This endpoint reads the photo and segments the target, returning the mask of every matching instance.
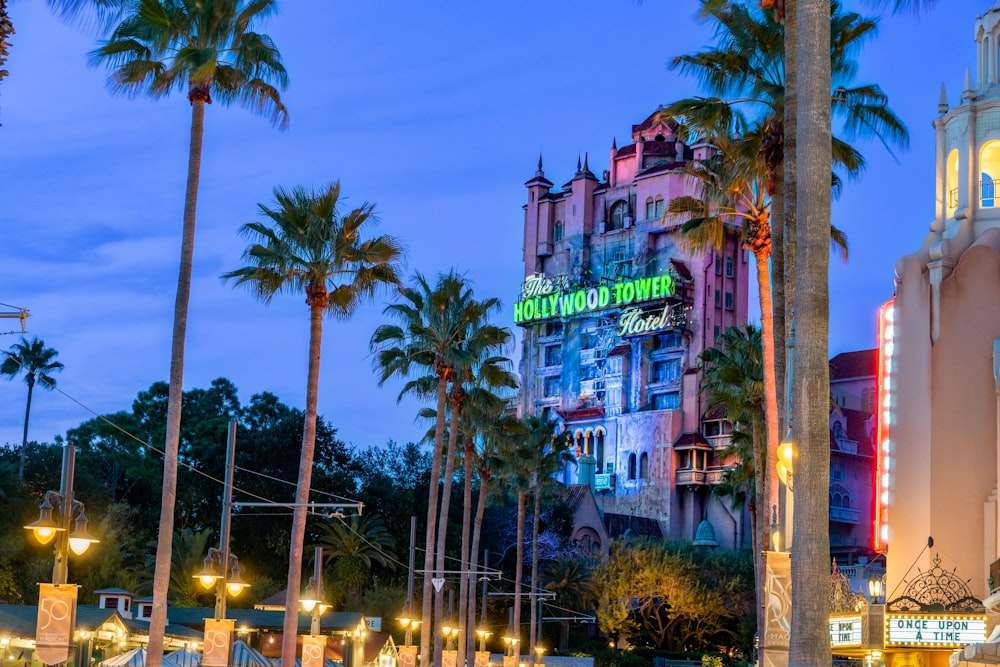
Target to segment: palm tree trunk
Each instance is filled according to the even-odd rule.
[[[775,361],[775,378],[779,423],[779,435],[783,436],[787,429],[786,392],[786,321],[785,298],[786,282],[784,265],[785,259],[785,217],[788,209],[784,183],[784,167],[779,165],[777,171],[776,180],[778,184],[771,201],[771,231],[770,282],[772,294],[773,333]]]
[[[763,489],[768,490],[766,511],[777,507],[777,476],[774,470],[780,438],[779,429],[779,418],[775,372],[775,333],[773,321],[773,304],[769,277],[768,254],[765,250],[754,254],[757,274],[759,302],[761,311],[762,351],[765,416],[766,455],[761,463],[763,470],[756,470],[757,477],[762,477]]]
[[[481,530],[488,494],[488,486],[490,473],[481,468],[479,472],[480,480],[480,490],[473,527],[470,554],[470,560],[471,570],[478,570]],[[476,617],[476,586],[469,586],[468,595],[469,599],[468,612],[468,628],[477,628]],[[475,638],[470,632],[466,640],[467,654],[473,654]],[[484,570],[487,563],[483,563]]]
[[[147,667],[161,667],[167,608],[167,596],[170,576],[182,403],[184,357],[188,308],[190,297],[198,190],[203,142],[205,101],[192,99],[192,117],[190,135],[189,158],[185,196],[181,250],[173,322],[169,376],[160,518],[155,563],[152,604],[147,651]]]
[[[536,475],[535,485],[533,521],[532,530],[532,554],[531,577],[531,586],[529,590],[533,593],[539,592],[540,588],[538,584],[538,544],[540,505],[541,488]],[[534,667],[536,642],[540,639],[537,635],[538,613],[539,608],[538,599],[533,595],[529,597],[530,611],[528,665]]]
[[[323,316],[326,304],[325,291],[323,297],[310,297],[310,335],[305,419],[292,525],[290,540],[287,584],[281,653],[282,664],[293,665],[295,660],[299,613],[299,605],[302,563],[306,522],[306,505],[309,497],[315,446]]]
[[[469,541],[471,528],[472,500],[472,480],[473,470],[472,459],[474,455],[474,444],[471,437],[466,436],[464,440],[464,477],[462,530],[460,564],[460,568],[463,572],[460,576],[458,622],[459,631],[457,665],[464,665],[468,649],[468,639],[474,639],[475,624],[467,624],[469,601],[470,576]]]
[[[780,172],[784,195],[783,223],[785,241],[782,257],[782,292],[780,296],[775,292],[775,301],[782,312],[782,322],[776,321],[776,354],[781,357],[776,361],[781,364],[782,373],[778,381],[778,387],[780,392],[779,405],[784,403],[788,394],[785,344],[789,338],[795,306],[796,244],[796,203],[797,181],[796,173],[797,119],[797,52],[795,44],[797,37],[797,21],[794,0],[785,0],[784,41],[785,84],[784,125],[784,159]]]
[[[518,495],[517,504],[516,551],[514,605],[512,635],[519,642],[513,646],[516,656],[520,656],[521,620],[521,603],[523,572],[524,524],[525,522],[527,491],[520,491]]]
[[[434,566],[436,527],[436,518],[441,468],[446,399],[447,395],[448,374],[443,370],[439,370],[438,377],[436,422],[435,427],[435,442],[431,468],[425,538],[424,572],[422,596],[420,646],[420,665],[431,665],[431,639],[434,634],[434,626],[432,625],[433,595],[432,573]]]
[[[28,387],[25,415],[23,429],[22,447],[20,453],[20,460],[18,472],[19,480],[23,482],[26,459],[26,451],[27,447],[30,410],[35,379],[34,373],[29,373],[25,376]]]
[[[460,414],[461,410],[453,404],[451,412],[451,420],[445,460],[445,469],[442,487],[440,511],[438,522],[437,538],[436,571],[443,572],[446,568],[445,554],[446,549],[447,529],[451,490],[454,472]],[[440,626],[443,618],[444,610],[444,588],[435,594],[434,605],[434,621],[436,626]],[[434,644],[434,665],[441,665],[441,653],[444,647],[444,638],[440,633],[436,633]]]
[[[767,500],[767,493],[760,490],[767,488],[765,471],[760,468],[768,466],[766,455],[766,442],[762,436],[758,418],[754,420],[751,427],[753,447],[755,496],[752,500],[751,521],[752,548],[754,567],[757,631],[763,633],[765,626],[764,587],[765,582],[764,551],[770,549],[769,528],[769,516],[770,508],[759,501]],[[762,657],[758,652],[758,659]]]
[[[794,466],[794,536],[791,559],[792,608],[789,665],[795,667],[830,665],[830,646],[827,603],[829,572],[828,498],[829,460],[828,280],[830,217],[831,114],[830,7],[828,0],[798,0],[797,4],[798,104],[797,146],[798,190],[797,209],[796,328],[796,366],[793,379],[795,406],[795,434],[799,444]]]

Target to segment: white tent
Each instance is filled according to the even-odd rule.
[[[109,658],[99,663],[101,667],[145,667],[146,661],[146,648],[139,647]]]
[[[241,640],[237,640],[233,643],[230,667],[273,667],[272,661],[256,650]]]
[[[329,658],[324,658],[324,667],[344,667],[341,664]],[[274,667],[281,667],[282,662],[280,657],[273,660]],[[301,667],[301,659],[297,657],[295,659],[295,667]]]
[[[187,647],[185,647],[164,656],[163,661],[163,666],[174,667],[200,667],[202,663],[202,654]]]

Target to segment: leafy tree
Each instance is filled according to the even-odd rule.
[[[52,373],[61,371],[64,367],[62,363],[55,360],[59,353],[54,348],[46,348],[44,342],[35,336],[30,342],[23,337],[11,347],[0,366],[0,375],[4,375],[11,380],[22,374],[28,387],[20,462],[17,476],[23,481],[28,439],[28,431],[32,394],[36,381],[44,388],[50,390],[57,385]]]
[[[279,53],[268,36],[252,31],[256,23],[276,11],[277,0],[137,0],[106,41],[90,55],[94,64],[104,64],[112,71],[108,81],[112,92],[136,95],[143,92],[156,99],[185,86],[192,113],[179,268],[173,321],[161,507],[148,658],[150,667],[161,667],[172,540],[174,529],[174,499],[176,491],[182,405],[184,350],[191,285],[196,214],[203,140],[205,107],[215,99],[225,104],[239,103],[283,126],[287,124],[287,111],[274,84],[284,88],[288,78]]]
[[[281,292],[305,293],[310,315],[309,359],[305,416],[289,553],[288,582],[281,658],[287,665],[294,661],[304,535],[315,448],[320,357],[324,315],[331,315],[343,320],[349,319],[361,304],[371,299],[378,290],[398,283],[398,265],[402,258],[402,250],[396,239],[386,235],[368,236],[370,229],[377,223],[372,204],[365,203],[346,213],[341,211],[339,181],[320,191],[275,189],[276,208],[260,205],[260,212],[269,222],[252,222],[243,226],[242,231],[252,242],[243,255],[246,266],[224,274],[223,278],[248,287],[265,305]]]

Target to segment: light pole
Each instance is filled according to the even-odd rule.
[[[445,639],[445,650],[452,650],[452,640],[456,638],[459,633],[459,628],[450,624],[442,626],[442,632]]]
[[[486,652],[486,642],[487,638],[491,636],[493,633],[484,628],[476,629],[476,635],[480,638],[480,643],[479,652]]]
[[[311,614],[310,634],[314,636],[320,635],[320,624],[321,616],[326,607],[323,602],[324,594],[322,575],[322,567],[323,551],[322,547],[315,547],[314,574],[310,579],[306,590],[299,600],[304,611]]]
[[[66,443],[63,448],[60,491],[46,491],[41,507],[39,519],[23,527],[32,531],[36,539],[43,545],[47,544],[55,538],[55,560],[51,584],[58,585],[66,584],[68,580],[68,556],[70,551],[78,556],[84,554],[91,544],[100,542],[88,533],[87,528],[88,520],[85,514],[83,503],[74,499],[73,493],[76,446]],[[75,519],[75,524],[71,533],[70,526]],[[58,512],[58,520],[53,514]]]
[[[236,421],[230,421],[229,427],[225,468],[225,482],[219,548],[211,548],[204,560],[204,568],[193,576],[199,580],[205,589],[210,589],[215,585],[215,620],[223,620],[226,616],[226,592],[236,598],[249,585],[242,580],[237,556],[229,551],[232,492],[236,428]]]

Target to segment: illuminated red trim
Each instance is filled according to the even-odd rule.
[[[884,548],[886,541],[882,539],[882,528],[888,524],[888,505],[883,500],[884,489],[882,483],[882,471],[889,469],[888,462],[889,453],[884,446],[884,442],[889,436],[889,427],[884,418],[884,411],[885,372],[891,356],[886,354],[886,345],[893,340],[887,340],[886,330],[888,323],[886,318],[887,314],[894,306],[894,299],[891,299],[880,307],[878,319],[879,327],[879,345],[876,399],[876,416],[877,430],[875,460],[874,498],[873,545],[877,551]]]

